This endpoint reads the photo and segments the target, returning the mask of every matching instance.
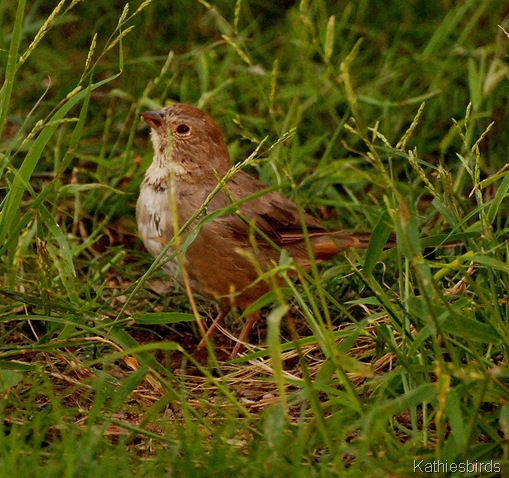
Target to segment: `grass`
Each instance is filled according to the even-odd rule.
[[[405,2],[335,2],[192,1],[100,2],[64,0],[53,6],[22,0],[0,4],[0,62],[3,84],[0,94],[0,415],[0,475],[34,476],[360,476],[446,475],[445,462],[482,476],[508,474],[508,361],[507,161],[508,39],[506,3],[498,0]],[[295,266],[283,253],[275,271],[286,283],[263,302],[264,314],[248,356],[229,363],[223,359],[232,342],[221,333],[205,355],[194,352],[201,335],[187,296],[165,277],[135,238],[134,206],[138,188],[152,155],[147,129],[139,120],[139,112],[165,104],[172,99],[203,107],[221,126],[235,164],[259,151],[243,166],[335,227],[397,235],[398,247],[384,252],[378,239],[364,253],[350,252],[291,280]],[[214,313],[211,304],[197,300],[198,313],[204,321]],[[237,333],[242,320],[232,317],[224,333]]]

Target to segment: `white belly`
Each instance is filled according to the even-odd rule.
[[[148,252],[156,258],[173,238],[173,229],[172,225],[173,221],[169,190],[156,191],[152,188],[142,188],[138,200],[136,210],[137,222],[139,234]],[[163,265],[164,270],[173,277],[179,279],[178,268],[176,259],[172,259]],[[169,256],[174,252],[173,248],[169,248],[167,254]]]

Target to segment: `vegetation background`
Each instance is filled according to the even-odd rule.
[[[402,476],[429,471],[431,465],[464,464],[477,476],[507,475],[509,430],[507,196],[509,64],[508,5],[504,0],[351,1],[179,0],[117,1],[65,0],[59,1],[0,2],[0,296],[0,476],[38,476]],[[248,355],[228,364],[224,359],[233,341],[222,334],[204,357],[193,351],[200,336],[187,296],[161,273],[135,237],[134,207],[138,188],[152,155],[146,126],[139,122],[139,112],[174,101],[186,102],[203,108],[220,124],[236,164],[258,150],[245,167],[335,227],[376,232],[366,253],[350,253],[312,271],[265,300],[267,320],[259,324]],[[392,230],[398,238],[398,248],[382,252],[381,242]],[[286,279],[294,266],[284,255],[276,271]],[[214,314],[210,303],[197,302],[203,321]],[[235,335],[243,320],[235,316],[226,326]],[[445,241],[455,241],[456,246],[437,247]]]

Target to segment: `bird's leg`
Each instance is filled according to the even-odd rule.
[[[211,325],[207,330],[205,334],[200,342],[197,347],[197,350],[203,349],[206,345],[207,341],[209,341],[214,334],[217,329],[219,325],[221,325],[224,319],[229,311],[222,308],[218,307],[218,313],[216,317]]]
[[[248,316],[248,319],[243,328],[237,340],[237,342],[230,356],[230,359],[234,359],[238,354],[244,347],[244,344],[250,333],[255,323],[260,317],[261,311],[256,311]]]

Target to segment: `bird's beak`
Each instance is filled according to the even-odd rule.
[[[145,121],[152,129],[158,129],[162,126],[164,118],[164,114],[163,110],[157,110],[155,111],[149,111],[141,113],[140,115]]]

